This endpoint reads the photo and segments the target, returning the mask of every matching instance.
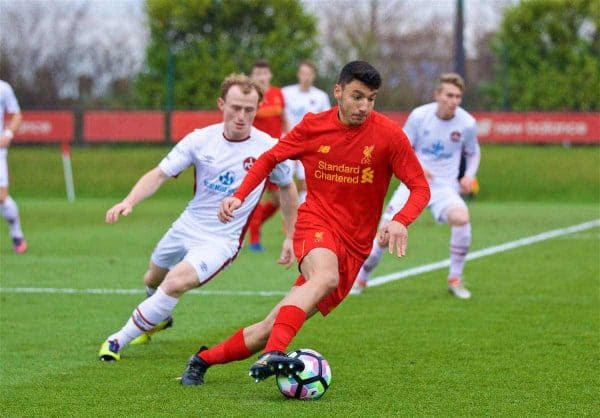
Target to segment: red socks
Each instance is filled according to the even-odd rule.
[[[306,319],[306,313],[298,307],[293,305],[286,305],[281,307],[277,316],[272,330],[270,336],[264,349],[264,352],[277,351],[285,352],[285,351],[292,340],[302,326]]]
[[[209,365],[222,364],[245,359],[251,356],[252,354],[248,349],[245,343],[243,333],[243,327],[235,333],[227,340],[207,350],[200,352],[198,356]]]
[[[293,305],[286,305],[281,307],[277,316],[269,338],[265,347],[264,352],[275,351],[285,352],[286,348],[302,326],[306,319],[306,313],[298,307]],[[228,363],[234,361],[243,360],[251,356],[252,354],[246,345],[243,334],[244,329],[242,327],[227,340],[207,350],[199,352],[198,356],[209,365]]]
[[[260,242],[260,230],[263,223],[276,213],[278,207],[274,205],[271,201],[268,201],[263,203],[259,203],[253,214],[250,220],[249,227],[249,238],[251,244],[255,244]]]
[[[262,206],[261,217],[260,221],[261,225],[274,215],[278,209],[278,206],[274,205],[271,201],[266,201]]]

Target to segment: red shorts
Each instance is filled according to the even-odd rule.
[[[313,249],[318,248],[326,248],[334,252],[337,256],[338,260],[339,282],[336,289],[319,301],[317,307],[324,317],[343,301],[350,291],[357,275],[365,259],[359,259],[350,255],[343,244],[333,232],[329,229],[313,225],[307,228],[303,228],[297,224],[294,239],[294,252],[300,266],[304,256]],[[293,285],[300,286],[307,281],[301,273]]]

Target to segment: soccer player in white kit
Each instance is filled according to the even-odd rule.
[[[275,139],[251,126],[263,93],[260,87],[244,75],[233,74],[224,80],[217,103],[223,114],[223,122],[193,131],[177,144],[158,166],[141,177],[125,199],[106,212],[106,223],[113,223],[122,215],[127,216],[138,202],[156,192],[166,180],[177,175],[192,164],[195,168],[195,195],[184,211],[159,242],[154,250],[144,279],[149,297],[137,306],[123,328],[106,339],[98,353],[101,361],[119,361],[123,346],[142,336],[170,326],[172,312],[181,296],[187,291],[205,284],[231,263],[240,251],[249,217],[260,199],[264,186],[264,182],[250,194],[251,203],[232,223],[224,224],[218,220],[217,215],[222,200],[233,193],[241,183],[246,173],[257,158],[276,143]],[[292,240],[298,200],[296,188],[288,165],[280,164],[270,173],[270,180],[281,187],[281,204],[286,234],[278,262],[289,268],[294,260]]]
[[[0,210],[9,227],[9,232],[13,245],[13,249],[16,254],[23,254],[27,249],[27,244],[21,227],[18,207],[16,203],[9,194],[8,190],[9,182],[7,154],[14,135],[22,121],[22,117],[19,105],[12,88],[7,82],[0,80]],[[5,129],[4,120],[5,113],[10,115],[10,120]]]
[[[449,291],[458,298],[467,299],[471,297],[471,293],[464,285],[462,278],[465,261],[471,242],[471,229],[469,211],[460,193],[467,194],[471,192],[480,161],[480,149],[476,135],[476,120],[460,106],[464,89],[464,81],[460,75],[453,73],[444,73],[437,78],[435,93],[435,102],[418,107],[411,112],[404,126],[404,130],[411,142],[420,161],[430,186],[431,198],[428,206],[436,222],[449,224],[451,228],[450,249],[450,265],[447,283]],[[353,294],[360,294],[366,285],[372,271],[378,264],[385,248],[375,240],[372,251],[359,272],[352,291]],[[409,191],[402,183],[393,195],[382,217],[380,228],[390,221],[391,217],[403,206],[408,197]],[[461,155],[465,155],[465,175],[458,181]]]
[[[285,101],[285,114],[292,128],[300,122],[306,113],[319,113],[331,108],[329,97],[324,91],[317,88],[313,85],[316,75],[316,66],[311,60],[304,60],[299,64],[297,74],[298,84],[291,85],[287,86],[282,89]],[[304,202],[306,195],[306,185],[304,168],[300,162],[291,160],[290,163],[295,172],[295,175],[298,181],[298,187],[299,201]]]

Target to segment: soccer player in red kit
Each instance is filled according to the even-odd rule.
[[[409,141],[398,124],[372,109],[382,80],[378,71],[366,61],[352,61],[342,69],[333,93],[339,106],[318,114],[309,114],[287,135],[256,161],[237,191],[222,202],[218,218],[225,222],[232,220],[245,198],[265,177],[276,164],[287,159],[299,159],[305,167],[308,194],[305,202],[299,207],[293,243],[301,274],[290,291],[262,321],[241,329],[225,341],[209,349],[202,347],[189,361],[180,383],[187,385],[203,384],[205,371],[209,366],[245,359],[264,348],[263,353],[250,368],[250,376],[258,381],[277,373],[291,374],[303,370],[303,362],[285,355],[286,349],[305,321],[319,310],[325,316],[347,297],[357,273],[370,251],[385,197],[392,175],[396,176],[410,189],[410,195],[405,205],[379,233],[380,242],[388,244],[389,252],[401,257],[405,255],[407,243],[407,228],[427,206],[430,196],[429,186]]]
[[[281,138],[284,132],[289,131],[289,124],[284,112],[285,102],[282,89],[271,85],[272,74],[269,63],[265,60],[258,60],[253,63],[250,73],[252,80],[262,88],[265,93],[263,99],[260,104],[254,121],[253,126],[277,139]],[[250,244],[249,249],[256,252],[262,252],[265,250],[261,243],[261,231],[262,225],[276,213],[279,208],[279,190],[277,185],[267,181],[266,186],[266,193],[267,199],[259,203],[250,219],[249,228],[249,240]]]

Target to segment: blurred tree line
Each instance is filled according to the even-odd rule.
[[[60,108],[76,106],[111,109],[136,108],[155,109],[213,109],[222,78],[232,72],[247,72],[256,58],[269,59],[273,69],[275,86],[295,83],[296,64],[305,57],[315,60],[320,70],[316,85],[329,92],[343,64],[352,59],[364,59],[373,63],[382,73],[384,81],[377,103],[379,109],[406,110],[432,99],[434,78],[438,73],[453,70],[453,15],[433,1],[377,0],[145,0],[126,0],[131,8],[124,16],[98,18],[97,0],[47,2],[40,0],[0,0],[0,77],[12,83],[24,108]],[[468,44],[465,105],[472,110],[600,110],[600,7],[597,0],[488,0],[484,2],[467,1],[466,8],[477,9],[477,19],[466,20],[470,36]],[[495,18],[500,24],[488,25]]]

